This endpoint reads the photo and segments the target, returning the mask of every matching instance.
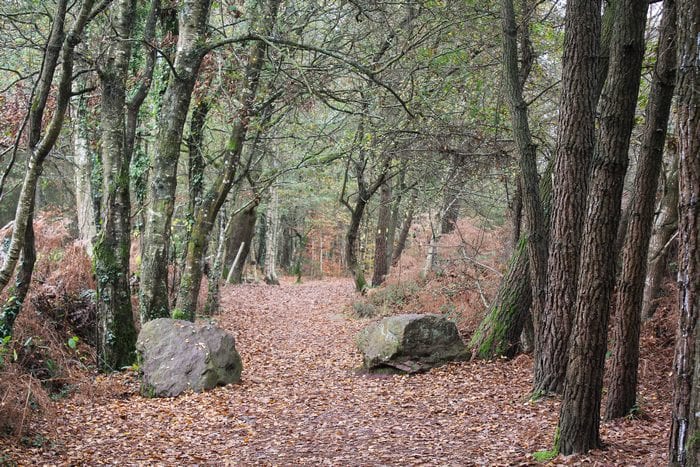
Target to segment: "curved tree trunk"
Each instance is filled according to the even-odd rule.
[[[224,168],[199,204],[195,208],[193,226],[187,246],[185,264],[180,281],[176,307],[186,313],[189,319],[194,320],[201,283],[204,258],[210,235],[218,213],[234,183],[243,147],[251,120],[255,115],[254,105],[259,86],[261,71],[264,63],[267,43],[263,41],[257,41],[251,46],[250,58],[244,74],[241,94],[242,104],[228,140],[224,160]],[[277,15],[280,0],[269,0],[260,4],[259,18],[262,23],[261,28],[268,34],[272,32]]]
[[[0,269],[0,293],[4,290],[11,278],[24,245],[25,231],[33,218],[33,208],[37,185],[44,161],[56,142],[62,128],[66,110],[70,102],[73,77],[74,52],[91,17],[94,0],[87,0],[83,3],[70,31],[65,32],[65,24],[68,0],[60,0],[57,4],[53,17],[52,27],[45,50],[38,81],[33,94],[28,119],[27,153],[28,160],[24,175],[15,216],[12,236],[6,258]],[[53,89],[54,78],[60,59],[61,71],[58,81],[53,114],[48,124],[44,128],[44,114],[47,102]]]
[[[487,313],[469,342],[469,346],[472,350],[472,358],[489,360],[501,356],[511,358],[518,352],[521,334],[525,320],[529,313],[532,300],[532,291],[530,283],[529,261],[527,257],[526,238],[522,236],[520,241],[513,253],[506,275],[503,277],[496,296]]]
[[[532,298],[531,314],[536,327],[543,308],[544,293],[546,288],[547,240],[548,233],[538,186],[537,161],[536,147],[532,140],[529,127],[527,107],[522,95],[523,77],[519,70],[517,48],[517,30],[513,0],[502,0],[502,18],[504,58],[504,73],[512,124],[512,129],[519,155],[519,166],[521,174],[521,183],[526,232],[528,236],[527,248],[531,280]],[[529,23],[525,22],[521,27],[529,29]],[[524,61],[527,67],[531,66]]]
[[[22,262],[16,277],[16,290],[15,299],[4,307],[0,315],[0,332],[3,338],[12,334],[14,322],[21,309],[22,303],[30,285],[36,256],[34,242],[33,217],[37,184],[40,176],[44,160],[54,146],[62,129],[66,110],[70,102],[73,77],[74,51],[79,42],[86,26],[92,17],[94,0],[86,0],[82,5],[68,34],[64,29],[68,1],[60,0],[57,4],[53,17],[52,27],[45,51],[38,81],[32,96],[32,103],[28,117],[27,153],[28,159],[19,196],[10,243],[6,258],[0,269],[0,293],[4,290],[13,275],[18,259]],[[61,63],[61,71],[56,89],[54,113],[44,128],[44,113],[48,99],[53,89],[54,77],[60,57]]]
[[[636,404],[637,376],[639,353],[639,340],[642,300],[646,270],[646,262],[652,223],[655,197],[663,156],[663,151],[674,88],[676,56],[676,9],[675,0],[665,0],[663,4],[663,16],[657,54],[657,58],[647,111],[646,124],[643,136],[639,164],[633,185],[635,189],[629,208],[630,213],[622,256],[622,269],[617,289],[614,335],[613,363],[606,407],[606,419],[612,419],[627,415]]]
[[[510,357],[514,356],[519,349],[521,334],[527,321],[530,317],[530,310],[532,299],[531,278],[529,268],[529,261],[526,244],[528,239],[522,235],[511,257],[506,275],[502,278],[497,294],[486,315],[470,340],[470,347],[473,351],[474,358],[485,359],[493,359],[501,356]],[[552,188],[551,177],[554,161],[550,161],[539,182],[539,188],[545,222],[545,235],[548,235]]]
[[[22,308],[25,299],[28,293],[32,278],[36,257],[35,242],[33,224],[33,214],[34,206],[31,206],[30,219],[25,230],[24,244],[19,263],[19,269],[16,276],[14,292],[4,305],[0,311],[0,341],[12,335],[14,323]]]
[[[619,222],[623,185],[628,162],[629,141],[633,126],[644,52],[644,33],[648,0],[621,0],[618,5],[618,14],[612,39],[608,77],[602,93],[600,127],[598,150],[593,160],[587,209],[583,232],[576,304],[559,424],[559,439],[561,452],[566,455],[595,449],[601,445],[599,432],[600,412],[610,299],[614,283],[615,255],[610,253],[610,246],[614,244]]]

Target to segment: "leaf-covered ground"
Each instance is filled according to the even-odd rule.
[[[139,396],[133,373],[99,377],[75,397],[59,401],[56,412],[58,430],[45,433],[38,448],[19,445],[3,447],[3,459],[13,459],[20,464],[154,464],[177,465],[206,464],[259,465],[534,465],[533,452],[550,448],[558,411],[558,400],[528,401],[531,378],[531,359],[524,356],[508,362],[471,362],[449,365],[418,376],[377,376],[357,374],[360,358],[353,344],[356,332],[370,321],[351,318],[347,315],[353,294],[350,280],[311,281],[300,285],[285,283],[278,287],[259,285],[229,286],[223,291],[223,313],[215,320],[234,334],[245,364],[242,383],[199,394],[191,394],[172,399],[147,399]],[[557,457],[554,464],[617,465],[658,465],[666,463],[669,382],[643,366],[641,402],[645,418],[604,423],[601,433],[609,448],[585,456]]]

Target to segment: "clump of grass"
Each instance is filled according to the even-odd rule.
[[[377,308],[370,302],[363,300],[353,302],[352,307],[354,315],[360,318],[374,318],[377,314]]]

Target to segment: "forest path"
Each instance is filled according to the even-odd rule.
[[[532,362],[525,356],[510,362],[452,364],[418,376],[380,376],[356,374],[361,359],[354,346],[354,335],[370,321],[354,319],[346,315],[354,296],[351,280],[337,279],[296,284],[227,286],[222,293],[222,313],[215,321],[233,333],[244,363],[243,382],[200,394],[189,394],[173,399],[147,399],[138,395],[134,374],[99,377],[90,396],[70,398],[58,405],[59,430],[44,447],[33,449],[26,461],[63,464],[152,464],[175,465],[210,464],[253,465],[480,465],[532,463],[531,452],[549,447],[556,422],[557,402],[551,399],[534,404],[527,402]],[[639,465],[652,465],[663,462],[659,456],[665,451],[665,441],[640,449],[639,442],[621,432],[612,449],[593,458],[603,463],[629,458]],[[608,442],[616,431],[604,429]]]

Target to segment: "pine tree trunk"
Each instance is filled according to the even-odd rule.
[[[220,285],[222,280],[223,256],[225,241],[226,223],[221,215],[219,218],[219,234],[216,243],[216,253],[210,273],[208,277],[207,298],[202,312],[206,316],[212,316],[218,312],[220,305]]]
[[[559,116],[557,150],[554,166],[554,181],[548,263],[546,276],[548,280],[546,298],[541,319],[535,323],[535,363],[533,389],[534,393],[562,392],[568,354],[569,337],[576,295],[579,254],[582,228],[585,214],[589,167],[594,150],[595,132],[596,85],[599,78],[597,61],[600,51],[600,0],[570,0],[566,6],[564,54],[562,61],[562,91]]]
[[[357,244],[361,223],[366,203],[359,197],[351,213],[351,217],[345,237],[345,255],[347,267],[353,276],[355,283],[355,287],[357,291],[363,291],[366,285],[362,268],[358,261],[357,254]]]
[[[700,17],[700,6],[695,0],[679,0],[678,5],[678,71],[677,92],[678,96],[677,113],[679,148],[679,202],[678,206],[679,232],[678,272],[679,298],[679,326],[677,334],[673,370],[674,389],[672,407],[672,421],[669,454],[670,465],[700,466],[700,326],[697,321],[700,316],[700,203],[698,199],[700,192],[700,92],[700,65],[698,58],[700,51],[698,40]]]
[[[394,244],[396,239],[396,231],[399,224],[399,220],[401,212],[401,205],[405,188],[406,165],[401,167],[398,177],[392,189],[391,218],[387,234],[387,240],[386,263],[387,272],[390,271],[393,261]]]
[[[606,406],[606,419],[612,419],[627,415],[636,404],[637,376],[639,353],[639,340],[642,300],[646,270],[646,262],[652,223],[655,197],[663,156],[664,145],[674,87],[676,56],[676,9],[675,0],[664,0],[662,21],[657,54],[657,60],[646,115],[646,121],[638,167],[634,182],[634,193],[628,210],[630,214],[622,254],[622,271],[618,282],[615,312],[613,362]]]
[[[667,260],[672,241],[678,230],[678,157],[675,139],[671,139],[667,145],[667,151],[670,161],[664,171],[662,194],[659,201],[653,224],[647,259],[647,271],[645,282],[642,310],[642,320],[647,320],[652,318],[656,310],[659,293],[667,270]]]
[[[179,31],[177,51],[173,65],[175,74],[171,74],[168,86],[163,97],[161,119],[154,153],[151,161],[152,169],[148,199],[149,208],[145,226],[141,268],[140,297],[140,314],[142,322],[171,315],[168,297],[168,275],[170,230],[175,200],[176,176],[183,130],[186,120],[194,86],[205,51],[203,46],[207,29],[211,0],[184,0],[181,9],[189,13],[180,16]]]
[[[526,318],[529,314],[532,298],[532,290],[530,284],[529,262],[527,256],[527,240],[524,236],[520,241],[513,253],[507,272],[500,284],[497,294],[486,315],[473,335],[469,343],[473,358],[490,360],[501,356],[509,358],[513,357],[519,350],[520,338]]]
[[[608,77],[602,93],[600,128],[598,151],[593,160],[586,218],[584,224],[575,312],[559,424],[559,439],[561,452],[565,455],[584,452],[601,446],[599,431],[604,362],[607,347],[607,327],[615,266],[615,254],[610,253],[610,246],[614,244],[619,222],[624,179],[628,163],[628,152],[639,88],[644,47],[644,32],[648,2],[644,0],[620,0],[618,7],[618,15],[612,39]]]

